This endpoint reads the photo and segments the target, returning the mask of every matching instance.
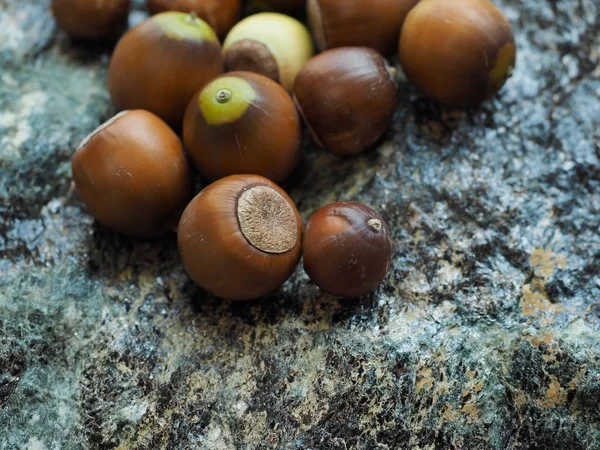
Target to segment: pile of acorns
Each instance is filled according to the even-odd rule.
[[[394,72],[384,58],[398,47],[400,63],[409,81],[432,99],[455,108],[476,105],[498,92],[512,72],[517,52],[511,26],[499,10],[487,0],[307,0],[306,14],[313,36],[297,19],[278,13],[253,14],[236,24],[242,7],[240,0],[147,0],[152,17],[126,32],[116,45],[107,75],[111,99],[121,112],[93,132],[78,148],[72,159],[73,180],[85,204],[97,220],[109,228],[128,235],[151,237],[177,227],[179,251],[187,272],[196,283],[217,297],[236,300],[253,299],[275,291],[292,275],[303,254],[306,273],[325,292],[340,297],[360,297],[376,289],[389,269],[392,247],[387,225],[373,209],[355,202],[339,202],[317,210],[304,229],[294,202],[277,184],[292,174],[300,159],[301,117],[318,145],[338,155],[355,155],[375,145],[391,124],[398,101]],[[130,0],[53,0],[53,11],[59,25],[73,36],[84,38],[109,38],[121,32],[127,21]],[[188,156],[204,178],[215,181],[193,198],[194,182]],[[304,7],[304,0],[277,0],[273,6],[284,8]],[[314,57],[313,37],[321,53]]]

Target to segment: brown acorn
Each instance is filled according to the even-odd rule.
[[[409,80],[426,95],[442,104],[455,107],[465,107],[477,105],[495,95],[502,87],[512,74],[516,60],[516,47],[511,25],[500,11],[488,0],[422,0],[408,15],[401,33],[399,44],[400,62]]]
[[[294,88],[294,99],[316,142],[336,154],[349,155],[361,152],[375,144],[390,126],[397,106],[397,96],[396,85],[391,70],[382,56],[374,50],[364,47],[346,47],[326,51],[314,57],[308,62],[297,76]]]
[[[385,54],[395,51],[401,28],[406,16],[410,10],[420,0],[307,0],[308,23],[320,51],[332,48],[351,46],[366,46]]]
[[[348,298],[365,296],[377,288],[386,276],[390,265],[392,247],[388,228],[384,220],[372,209],[360,203],[354,202],[337,202],[317,210],[307,223],[303,245],[304,267],[310,278],[324,291],[334,296]]]
[[[220,180],[208,186],[189,204],[182,216],[178,230],[178,243],[181,258],[188,275],[200,286],[215,296],[229,300],[248,300],[258,298],[275,291],[292,275],[301,257],[302,241],[302,223],[294,203],[284,191],[266,178],[254,175],[235,175]]]
[[[267,77],[249,72],[230,72],[215,79],[193,97],[184,116],[183,134],[185,146],[196,166],[203,175],[213,180],[234,174],[249,173],[261,175],[278,182],[288,177],[298,164],[300,155],[301,133],[300,121],[292,99],[282,87]]]
[[[209,24],[219,36],[224,37],[233,26],[239,19],[241,11],[241,0],[147,0],[147,6],[151,14],[155,14],[168,11],[178,11],[190,13],[194,13]]]
[[[73,37],[85,39],[94,39],[115,38],[120,34],[127,24],[128,17],[130,6],[130,0],[104,0],[100,1],[80,0],[52,0],[51,6],[52,12],[59,27]]]
[[[112,101],[120,109],[143,109],[153,112],[175,128],[180,128],[184,112],[192,96],[202,87],[212,79],[222,73],[223,68],[219,41],[211,27],[205,22],[193,15],[179,12],[166,12],[151,17],[126,33],[118,43],[110,63],[108,74],[108,84]]]
[[[143,110],[123,111],[98,128],[84,140],[74,154],[72,160],[73,179],[80,196],[90,212],[97,220],[112,230],[133,236],[150,237],[160,234],[175,225],[193,193],[193,181],[190,168],[179,138],[162,120],[153,114]]]

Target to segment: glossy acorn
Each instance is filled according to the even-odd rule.
[[[375,290],[386,276],[390,266],[392,246],[388,228],[381,216],[372,209],[360,203],[354,202],[338,202],[326,206],[316,211],[306,225],[303,244],[304,269],[313,282],[328,294],[342,298],[351,298],[364,296]]]
[[[130,0],[106,0],[100,1],[78,0],[52,0],[51,7],[52,13],[59,27],[73,37],[92,40],[110,38],[115,38],[120,34],[127,24],[128,16],[130,8]]]
[[[372,49],[364,47],[346,47],[326,51],[309,60],[297,76],[294,88],[294,100],[314,139],[321,146],[338,155],[350,155],[359,153],[374,145],[390,126],[398,103],[397,89],[392,70],[381,55]]]
[[[419,0],[307,0],[307,15],[310,28],[320,51],[332,48],[351,46],[364,46],[372,48],[383,54],[387,54],[395,51],[402,26],[407,14]]]
[[[444,105],[455,107],[475,106],[495,95],[503,86],[512,73],[516,62],[516,47],[511,25],[498,8],[487,0],[422,0],[408,15],[401,33],[399,44],[399,52],[400,62],[409,80],[427,96]]]
[[[147,6],[150,13],[155,14],[168,11],[177,11],[190,13],[194,13],[209,24],[219,36],[225,36],[239,19],[241,12],[241,0],[147,0]]]
[[[304,25],[294,18],[279,13],[261,13],[250,16],[235,25],[228,35],[223,45],[223,57],[227,71],[239,70],[255,72],[268,77],[281,84],[288,92],[292,91],[295,79],[298,73],[304,65],[314,54],[314,50],[310,34]]]
[[[275,291],[291,276],[300,261],[302,245],[302,223],[294,203],[284,191],[266,178],[254,175],[235,175],[220,180],[210,185],[194,198],[182,215],[178,230],[178,243],[180,255],[188,275],[202,288],[217,297],[228,300],[246,300],[255,299]]]
[[[101,223],[112,230],[129,235],[143,237],[152,237],[160,234],[177,224],[181,213],[193,195],[193,181],[189,164],[180,141],[173,131],[159,118],[153,114],[142,110],[121,112],[94,131],[83,141],[72,157],[72,173],[77,190],[90,213]]]
[[[296,167],[300,159],[301,129],[300,120],[292,99],[280,85],[266,77],[248,72],[230,72],[215,79],[193,97],[187,109],[183,124],[183,134],[185,147],[200,172],[208,178],[214,180],[233,174],[250,173],[262,175],[278,183],[288,177]]]
[[[111,60],[108,73],[108,83],[110,95],[113,102],[119,109],[143,109],[153,112],[174,128],[180,128],[184,112],[192,96],[202,87],[212,79],[222,73],[223,68],[219,41],[211,27],[205,22],[193,15],[180,12],[165,12],[151,17],[127,32],[118,43]]]

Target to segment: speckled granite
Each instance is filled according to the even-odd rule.
[[[104,84],[110,46],[86,46],[57,31],[47,12],[47,0],[0,0],[0,449],[412,449],[600,449],[600,5],[597,0],[498,0],[516,29],[520,53],[518,68],[501,97],[475,111],[441,110],[402,83],[402,100],[393,129],[378,149],[354,159],[338,159],[307,145],[304,166],[287,186],[305,218],[318,207],[336,199],[359,199],[381,210],[392,227],[396,245],[393,270],[383,286],[371,298],[344,302],[322,295],[300,269],[279,293],[260,301],[238,304],[213,300],[190,282],[179,264],[173,235],[153,242],[125,239],[96,226],[70,191],[69,158],[78,141],[113,113]]]

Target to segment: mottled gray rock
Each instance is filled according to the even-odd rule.
[[[152,242],[127,239],[96,226],[70,191],[69,157],[79,140],[112,114],[104,80],[111,47],[72,42],[54,27],[45,0],[0,0],[0,449],[167,448],[250,449],[600,449],[600,4],[595,0],[498,0],[515,28],[520,52],[517,70],[500,97],[478,109],[463,111],[440,109],[403,83],[403,99],[393,128],[376,150],[356,158],[338,159],[307,144],[304,167],[286,186],[306,219],[317,207],[338,199],[359,199],[379,209],[392,227],[396,245],[392,272],[382,287],[370,298],[342,302],[321,294],[300,269],[277,295],[243,305],[214,300],[192,284],[180,267],[173,235]]]

